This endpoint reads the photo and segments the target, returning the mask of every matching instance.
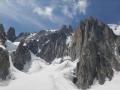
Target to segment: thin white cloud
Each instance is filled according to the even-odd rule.
[[[70,18],[73,18],[73,13],[70,12],[68,8],[69,7],[64,7],[63,12],[64,15]]]
[[[62,25],[68,23],[62,16],[57,16],[54,12],[55,7],[51,6],[48,6],[44,7],[37,7],[33,9],[33,13],[36,14],[41,17],[48,20],[48,18],[50,22],[51,20],[51,23]]]
[[[77,7],[80,12],[81,13],[85,14],[86,12],[86,10],[88,6],[88,1],[86,0],[79,0],[77,6]]]
[[[33,12],[36,13],[41,16],[51,18],[53,14],[53,8],[49,7],[39,8],[41,7],[37,7],[35,8],[34,8]]]
[[[35,2],[34,4],[33,0],[15,0],[17,1],[13,0],[4,0],[0,1],[0,13],[1,15],[9,17],[10,19],[15,21],[21,24],[31,24],[35,26],[36,27],[43,28],[41,27],[46,26],[42,24],[44,23],[39,22],[35,17],[34,19],[30,11],[31,10],[33,7],[33,3],[35,6]],[[27,9],[24,7],[28,7],[29,5],[29,8]],[[26,3],[27,6],[25,6]],[[29,9],[30,7],[31,9]]]
[[[62,0],[64,3],[61,5],[63,14],[68,17],[70,18],[74,18],[75,15],[80,14],[86,14],[86,12],[88,5],[88,0]]]
[[[0,0],[0,13],[1,15],[9,17],[9,18],[18,22],[22,24],[27,24],[29,23],[36,26],[37,27],[42,28],[47,27],[46,21],[47,22],[54,23],[54,25],[56,25],[69,24],[72,20],[78,13],[81,14],[86,14],[86,10],[88,6],[88,0]],[[43,4],[46,3],[45,5]],[[36,16],[37,15],[39,16]]]

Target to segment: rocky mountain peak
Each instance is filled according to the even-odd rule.
[[[72,26],[71,25],[67,26],[68,25],[63,25],[61,29],[59,30],[58,31],[58,32],[62,32],[67,34],[71,34],[69,33],[73,32]]]
[[[104,84],[106,78],[109,78],[107,79],[111,80],[113,76],[113,72],[114,64],[119,64],[119,62],[117,61],[113,52],[114,52],[115,42],[115,37],[112,31],[109,27],[99,20],[95,18],[91,17],[90,17],[81,22],[81,23],[74,35],[74,41],[72,47],[72,51],[74,50],[75,53],[73,55],[75,56],[71,56],[77,59],[79,59],[79,61],[77,65],[77,74],[76,72],[77,78],[77,86],[83,89],[86,89],[90,87],[93,83],[96,78],[100,84]],[[119,65],[116,69],[115,67],[116,70],[120,69]]]
[[[12,42],[16,39],[16,35],[14,27],[10,27],[7,32],[7,36],[8,40],[12,41]]]

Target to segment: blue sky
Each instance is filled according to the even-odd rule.
[[[77,26],[77,25],[81,19],[83,19],[86,17],[90,16],[94,16],[100,19],[106,23],[120,23],[120,10],[119,12],[120,6],[120,0],[0,0],[0,23],[3,23],[5,27],[6,30],[11,26],[15,27],[17,33],[24,32],[38,31],[44,29],[55,29],[59,28],[64,24],[68,25],[69,24],[74,25],[72,26]]]

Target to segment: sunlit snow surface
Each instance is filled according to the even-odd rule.
[[[17,48],[20,42],[16,42],[12,43],[12,42],[8,40],[4,43],[6,44],[6,49],[9,51],[15,51]]]
[[[16,69],[13,65],[11,60],[11,56],[10,59],[10,69],[11,75],[15,78],[12,80],[10,80],[8,85],[4,86],[0,86],[0,90],[78,90],[75,86],[71,81],[72,78],[69,77],[72,77],[73,71],[76,66],[76,62],[72,62],[68,60],[67,60],[60,64],[61,63],[56,64],[52,64],[50,65],[43,60],[39,58],[34,56],[33,54],[32,56],[32,60],[33,58],[32,62],[31,67],[27,73],[25,73]]]
[[[73,76],[73,70],[75,69],[77,61],[72,62],[66,59],[64,62],[60,63],[58,63],[59,61],[61,59],[54,59],[57,60],[53,62],[57,62],[55,65],[55,63],[50,65],[41,59],[33,55],[32,57],[33,61],[32,62],[31,67],[27,73],[22,72],[16,69],[13,65],[11,61],[10,62],[11,65],[10,70],[11,73],[14,77],[14,79],[10,81],[9,82],[6,86],[0,86],[0,90],[80,90],[82,89],[77,89],[77,87],[73,84],[71,80]],[[100,85],[96,83],[88,90],[119,90],[120,88],[120,73],[117,73],[116,71],[114,78],[113,77],[112,81],[105,81],[107,82],[103,85]],[[58,62],[56,61],[58,60]]]
[[[120,25],[114,24],[108,24],[108,25],[113,31],[115,35],[120,36]]]

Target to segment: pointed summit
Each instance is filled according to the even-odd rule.
[[[77,79],[77,86],[83,89],[86,89],[90,87],[93,83],[95,79],[98,80],[99,84],[104,84],[107,77],[110,81],[112,79],[113,75],[113,68],[117,70],[120,70],[120,65],[116,58],[115,59],[115,54],[113,53],[115,46],[115,35],[114,35],[112,30],[105,24],[99,20],[95,18],[91,17],[88,17],[88,18],[81,22],[80,26],[79,27],[75,33],[74,36],[73,43],[72,47],[75,48],[71,51],[75,50],[75,54],[73,54],[76,60],[77,59],[79,58],[79,62],[78,62],[76,71]]]
[[[7,36],[8,40],[12,41],[13,42],[16,38],[15,30],[14,27],[10,27],[8,31],[7,32]]]

